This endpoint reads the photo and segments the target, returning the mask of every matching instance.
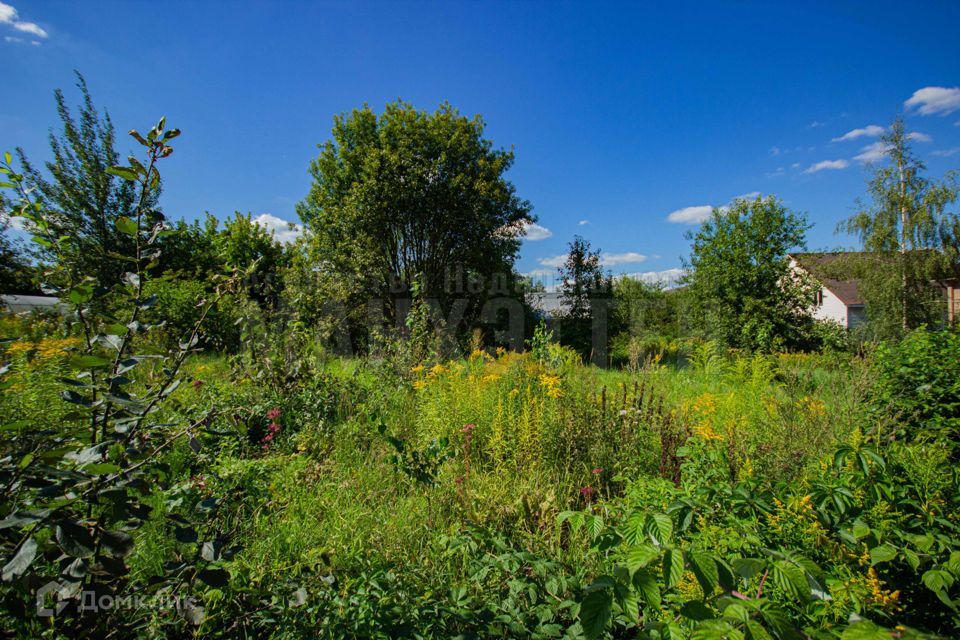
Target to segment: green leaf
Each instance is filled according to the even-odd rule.
[[[225,587],[229,582],[230,575],[225,569],[218,569],[205,569],[200,571],[197,577],[202,581],[212,587],[216,588]]]
[[[645,567],[651,562],[660,556],[661,551],[653,546],[648,544],[643,544],[629,549],[626,555],[626,562],[628,569],[631,574],[635,573],[639,569]]]
[[[134,545],[134,539],[128,534],[121,531],[104,531],[101,540],[102,548],[110,555],[116,557],[126,557],[132,552]]]
[[[68,294],[68,299],[73,303],[78,305],[86,303],[92,299],[94,291],[92,285],[82,284],[70,290]]]
[[[120,165],[112,166],[106,169],[106,173],[119,177],[124,180],[131,181],[137,181],[137,174],[134,169]]]
[[[699,621],[709,620],[714,618],[713,612],[705,606],[703,602],[696,600],[685,602],[681,608],[680,613],[682,616],[692,620]]]
[[[659,584],[655,575],[649,570],[643,569],[638,571],[633,575],[632,582],[633,586],[639,593],[648,606],[654,609],[659,609],[661,605],[661,596]]]
[[[657,513],[648,516],[646,523],[646,532],[657,546],[664,546],[669,542],[672,535],[673,525],[671,518],[667,514]]]
[[[203,543],[201,551],[201,557],[208,562],[214,562],[220,560],[221,551],[223,546],[221,542],[214,540],[216,541],[208,541]]]
[[[89,530],[73,521],[65,520],[59,523],[56,527],[55,532],[56,539],[66,554],[74,557],[85,558],[91,557],[94,553],[95,546],[95,542]]]
[[[746,638],[749,640],[772,640],[771,636],[763,627],[759,622],[751,619],[746,621]]]
[[[665,554],[663,560],[663,581],[669,589],[675,586],[682,580],[684,565],[682,550],[675,548],[671,548]]]
[[[581,603],[579,618],[587,638],[592,639],[601,637],[611,616],[612,597],[608,590],[602,589],[590,592]]]
[[[37,555],[37,542],[31,537],[26,540],[20,547],[15,555],[5,564],[0,572],[0,577],[4,582],[8,582],[23,575],[32,563]]]
[[[809,598],[810,594],[810,587],[806,579],[803,569],[791,562],[786,560],[777,560],[772,567],[770,575],[774,584],[794,599]]]
[[[874,566],[881,563],[890,561],[894,559],[898,553],[896,548],[889,544],[884,544],[870,549],[871,566]]]
[[[138,231],[138,226],[136,222],[125,216],[121,216],[116,219],[115,225],[118,231],[125,234],[133,236],[137,235]]]
[[[709,597],[717,587],[719,580],[717,564],[713,557],[701,551],[692,551],[687,554],[692,570],[702,589],[705,598]]]
[[[844,630],[841,636],[841,640],[890,640],[891,634],[874,623],[867,620],[862,620],[851,625]]]

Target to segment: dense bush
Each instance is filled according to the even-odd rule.
[[[921,329],[911,333],[898,343],[882,345],[876,353],[878,376],[876,401],[879,408],[896,416],[899,421],[898,433],[911,437],[937,431],[956,442],[960,425],[960,333],[953,331],[933,331]]]

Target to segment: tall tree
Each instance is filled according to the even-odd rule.
[[[811,322],[809,308],[813,293],[812,285],[790,270],[788,252],[805,248],[805,233],[810,227],[804,215],[787,210],[773,195],[751,201],[738,199],[727,209],[715,208],[711,216],[698,230],[687,234],[692,243],[686,283],[690,289],[688,300],[693,304],[700,326],[708,337],[719,339],[731,347],[761,350],[798,346],[802,341]]]
[[[52,130],[49,137],[53,158],[45,164],[49,176],[43,175],[27,158],[23,148],[16,149],[28,185],[35,190],[42,204],[50,213],[48,220],[52,233],[77,239],[75,243],[70,243],[71,251],[58,258],[68,263],[63,265],[73,273],[93,275],[102,284],[114,282],[129,266],[118,256],[129,252],[132,239],[116,229],[115,222],[122,216],[130,217],[138,205],[138,196],[132,183],[106,171],[119,163],[119,155],[115,148],[115,131],[108,112],[101,117],[94,105],[83,76],[77,71],[77,86],[82,96],[76,119],[66,102],[63,92],[57,88],[54,94],[62,129],[58,136]],[[148,212],[148,224],[163,219],[156,206],[160,191],[159,181],[144,197],[143,210]]]
[[[320,152],[309,168],[314,181],[305,200],[296,208],[309,233],[318,270],[333,277],[323,281],[336,281],[336,295],[345,295],[344,308],[363,310],[367,298],[387,299],[406,294],[414,281],[419,282],[425,296],[445,304],[467,293],[460,285],[469,278],[484,285],[472,289],[471,310],[478,313],[478,304],[498,279],[514,279],[513,267],[525,223],[532,222],[529,203],[519,198],[505,175],[515,159],[511,150],[495,149],[485,137],[482,117],[466,118],[446,102],[431,114],[398,100],[377,116],[368,106],[335,117],[331,139],[320,146]]]
[[[590,242],[578,235],[569,244],[568,254],[564,264],[559,270],[561,281],[561,291],[560,298],[562,306],[560,338],[562,342],[576,349],[584,356],[589,355],[593,349],[593,314],[596,302],[611,298],[611,280],[603,271],[598,250],[592,252]]]
[[[857,235],[867,255],[854,265],[863,287],[869,317],[881,335],[908,330],[924,323],[933,324],[942,320],[941,296],[933,281],[960,275],[960,249],[957,232],[960,227],[960,216],[947,210],[958,199],[957,172],[948,172],[941,182],[924,178],[925,163],[914,154],[903,118],[897,118],[881,140],[887,163],[874,167],[868,185],[869,203],[859,203],[859,210],[838,228],[843,231]]]

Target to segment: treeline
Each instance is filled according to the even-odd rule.
[[[283,244],[247,214],[236,213],[222,224],[209,213],[196,222],[170,221],[160,206],[162,182],[138,197],[127,181],[108,170],[121,162],[112,120],[97,110],[79,73],[80,107],[71,110],[61,90],[55,93],[61,128],[50,136],[51,159],[40,169],[18,148],[18,170],[7,157],[5,171],[18,171],[51,215],[47,232],[76,239],[68,256],[41,241],[32,250],[0,234],[0,287],[3,293],[57,293],[47,273],[54,263],[103,287],[124,277],[131,240],[121,227],[137,211],[148,211],[144,225],[157,229],[146,286],[153,300],[147,316],[165,320],[164,341],[176,342],[198,320],[198,302],[212,293],[216,276],[239,271],[245,281],[212,311],[204,324],[205,347],[235,352],[253,325],[268,333],[294,333],[339,351],[370,352],[399,337],[413,338],[420,353],[465,351],[479,344],[522,349],[543,313],[530,303],[538,287],[515,267],[525,229],[537,219],[506,176],[515,156],[484,138],[484,120],[464,117],[446,102],[433,114],[396,101],[376,115],[368,106],[335,116],[332,134],[309,167],[312,187],[296,209],[304,228],[295,243]],[[839,228],[858,235],[866,252],[835,265],[837,279],[858,279],[867,302],[869,322],[852,335],[843,328],[815,321],[809,312],[819,284],[790,270],[788,253],[806,250],[807,219],[772,196],[734,202],[730,207],[715,209],[709,219],[687,236],[692,246],[680,287],[672,287],[604,274],[597,250],[579,236],[570,243],[567,261],[559,270],[561,308],[550,317],[555,337],[597,363],[639,364],[648,358],[678,359],[690,340],[715,340],[729,347],[753,351],[802,351],[846,347],[858,340],[893,339],[918,326],[943,323],[944,310],[937,285],[960,277],[960,217],[956,214],[957,180],[953,172],[936,182],[924,177],[925,166],[910,150],[910,137],[899,119],[884,138],[889,162],[873,170],[866,203]],[[5,214],[13,210],[13,203],[2,201]]]

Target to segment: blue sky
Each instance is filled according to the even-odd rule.
[[[467,115],[483,114],[495,145],[515,148],[516,162],[508,177],[531,203],[543,229],[524,242],[519,268],[526,273],[551,267],[576,232],[588,238],[615,272],[670,272],[689,248],[683,236],[708,205],[720,206],[745,193],[775,194],[816,224],[809,237],[811,248],[832,248],[853,242],[832,232],[864,192],[865,167],[878,130],[903,112],[933,177],[960,165],[960,2],[723,2],[683,2],[618,4],[523,2],[501,3],[228,2],[5,2],[0,4],[3,100],[0,104],[0,148],[23,146],[34,160],[48,158],[47,132],[57,121],[51,91],[61,86],[74,101],[72,69],[84,72],[97,104],[108,108],[119,131],[149,128],[161,114],[185,132],[165,168],[164,212],[191,220],[207,210],[222,218],[237,210],[296,222],[294,206],[309,189],[308,163],[329,133],[333,115],[366,103],[377,109],[397,96],[430,110],[446,99]]]

